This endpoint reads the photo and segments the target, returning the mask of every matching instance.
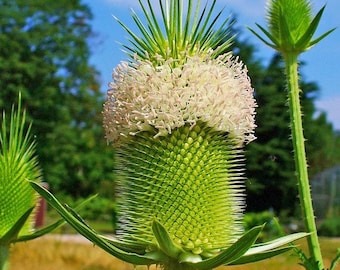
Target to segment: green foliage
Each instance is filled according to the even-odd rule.
[[[107,148],[102,130],[101,113],[103,98],[99,90],[97,79],[98,72],[88,64],[90,52],[87,42],[92,33],[89,23],[91,18],[91,11],[78,0],[72,1],[63,0],[59,1],[17,0],[10,1],[0,0],[0,110],[9,109],[10,104],[15,103],[18,91],[22,91],[22,102],[27,112],[27,119],[34,122],[32,133],[38,142],[37,151],[45,180],[55,192],[64,191],[76,197],[91,194],[102,181],[113,181],[111,150]]]
[[[330,217],[323,220],[318,230],[318,234],[321,236],[334,237],[340,237],[340,221],[339,217]]]
[[[297,191],[294,176],[294,162],[291,157],[292,148],[288,139],[290,133],[288,123],[289,119],[289,115],[287,111],[286,102],[285,83],[282,77],[282,64],[279,57],[275,55],[268,67],[264,68],[261,77],[258,81],[253,81],[256,93],[256,99],[258,104],[257,113],[257,126],[256,133],[257,139],[254,143],[249,145],[247,153],[248,175],[249,179],[248,186],[248,204],[251,211],[257,211],[272,208],[279,212],[284,209],[295,209]]]
[[[244,226],[246,231],[253,227],[265,224],[265,225],[260,235],[258,240],[260,241],[269,240],[274,238],[280,236],[277,226],[278,226],[274,220],[274,213],[271,211],[263,211],[261,212],[248,212],[245,214],[243,222],[244,222]]]
[[[244,225],[246,230],[255,226],[261,225],[270,222],[274,217],[273,212],[269,211],[264,211],[262,212],[247,212],[244,217]]]
[[[82,213],[84,213],[83,217],[86,219],[93,220],[101,220],[110,222],[114,226],[115,224],[113,219],[116,214],[116,208],[115,204],[112,200],[111,198],[107,198],[99,196],[97,196],[97,197],[83,207],[82,208]],[[76,205],[80,204],[82,202],[77,202]]]

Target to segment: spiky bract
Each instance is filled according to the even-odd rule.
[[[149,59],[154,65],[158,65],[160,59],[174,59],[178,61],[171,63],[175,66],[184,62],[187,56],[198,55],[204,55],[213,48],[212,57],[216,57],[225,52],[229,48],[233,38],[230,34],[229,30],[233,22],[227,16],[216,29],[217,23],[222,16],[222,11],[218,12],[217,15],[213,15],[214,8],[217,0],[213,0],[201,7],[201,1],[187,0],[158,0],[159,10],[162,16],[161,23],[157,20],[155,6],[148,0],[143,3],[143,0],[139,0],[139,2],[145,18],[141,18],[134,12],[132,12],[132,17],[141,33],[141,37],[138,36],[122,22],[116,18],[125,30],[129,33],[131,45],[122,45],[128,50],[127,53],[132,59],[137,56],[140,59]],[[146,25],[142,22],[146,20]]]
[[[9,124],[8,124],[4,113],[2,119],[2,125],[0,133],[0,219],[0,238],[6,234],[25,213],[35,206],[37,199],[37,194],[32,188],[27,180],[38,181],[40,174],[34,152],[35,145],[31,142],[29,134],[30,128],[25,129],[25,113],[21,113],[20,105],[16,113],[13,108]],[[20,231],[19,235],[26,234],[32,230],[33,220],[32,214]]]
[[[173,131],[171,135],[163,137],[153,138],[157,131],[142,132],[134,136],[129,143],[124,145],[119,151],[118,164],[118,172],[120,176],[118,180],[119,190],[118,209],[119,217],[117,237],[124,242],[134,244],[137,249],[153,250],[156,243],[151,228],[153,220],[158,220],[167,230],[172,240],[186,251],[206,257],[215,252],[220,248],[226,247],[236,240],[242,231],[242,213],[244,209],[243,192],[243,178],[241,174],[242,155],[240,150],[234,147],[233,139],[223,132],[218,132],[208,127],[203,122],[199,122],[194,126],[186,125]]]

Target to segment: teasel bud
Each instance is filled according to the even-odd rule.
[[[9,269],[9,252],[11,244],[17,242],[21,239],[33,234],[33,230],[35,213],[34,209],[37,203],[38,195],[27,180],[38,182],[40,181],[40,171],[35,154],[35,143],[31,140],[30,131],[30,127],[25,128],[25,112],[21,111],[21,97],[19,94],[19,103],[17,112],[13,105],[9,121],[7,116],[4,111],[2,114],[0,133],[0,269]]]
[[[15,241],[20,236],[32,233],[33,229],[34,213],[32,211],[36,204],[38,199],[38,195],[32,188],[27,180],[36,181],[40,182],[40,170],[37,163],[37,159],[35,155],[35,142],[31,141],[30,131],[30,127],[25,128],[25,112],[21,111],[20,97],[17,111],[13,108],[10,117],[9,123],[3,111],[0,135],[0,243],[8,244]]]

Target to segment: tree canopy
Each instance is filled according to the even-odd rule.
[[[63,191],[74,196],[85,196],[94,192],[99,183],[106,180],[112,180],[112,160],[109,149],[105,147],[105,141],[102,130],[101,115],[103,95],[100,91],[97,79],[98,73],[93,66],[89,65],[90,50],[88,41],[92,33],[90,22],[92,15],[88,7],[77,0],[71,1],[64,0],[58,1],[50,0],[44,1],[8,0],[0,0],[0,109],[8,111],[12,104],[16,102],[19,90],[22,94],[23,104],[27,111],[27,118],[33,122],[32,134],[37,138],[37,151],[44,176],[44,180],[48,182],[53,190],[57,192]]]

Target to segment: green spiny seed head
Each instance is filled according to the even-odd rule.
[[[27,180],[38,181],[40,176],[40,172],[37,166],[37,162],[34,153],[34,143],[30,142],[30,138],[29,134],[30,128],[25,129],[25,113],[22,114],[20,104],[16,113],[13,108],[9,125],[6,121],[5,113],[3,114],[2,123],[2,127],[0,133],[0,218],[0,239],[13,228],[21,217],[28,211],[36,205],[37,201],[37,194],[32,188]],[[28,234],[33,228],[33,215],[31,214],[20,230],[17,236]],[[8,240],[14,241],[13,238]],[[12,236],[16,237],[17,235]]]
[[[240,237],[242,230],[242,215],[244,208],[244,186],[242,145],[255,139],[254,130],[255,100],[246,67],[230,53],[220,54],[229,46],[228,42],[221,47],[217,47],[226,36],[227,31],[221,31],[226,22],[214,32],[213,28],[219,15],[209,24],[212,8],[205,17],[206,7],[200,15],[199,1],[193,14],[193,1],[189,0],[186,15],[183,15],[183,0],[159,1],[166,35],[162,34],[154,14],[153,8],[148,0],[147,4],[149,11],[141,4],[148,26],[144,27],[137,16],[132,15],[142,33],[142,39],[138,37],[122,24],[132,37],[133,47],[127,47],[131,53],[132,61],[122,63],[114,70],[113,79],[104,108],[104,124],[107,139],[113,142],[116,148],[117,158],[118,215],[117,234],[119,241],[126,250],[148,256],[158,256],[156,260],[166,269],[180,269],[183,262],[188,264],[184,269],[191,269],[188,265],[214,256],[231,245]]]
[[[146,60],[141,60],[130,65],[123,63],[115,70],[113,83],[104,107],[104,123],[107,138],[116,144],[117,155],[118,217],[118,239],[141,254],[163,250],[162,246],[158,243],[151,226],[154,220],[159,221],[168,233],[171,242],[178,247],[178,252],[164,252],[170,257],[171,265],[177,261],[190,262],[197,262],[214,255],[240,238],[242,214],[244,209],[242,168],[243,162],[241,147],[245,143],[254,139],[254,111],[255,103],[251,86],[245,67],[230,55],[223,55],[215,59],[198,57],[188,57],[185,63],[174,68],[168,60],[158,67]],[[165,265],[169,265],[168,261],[161,261]]]
[[[289,20],[287,20],[287,26],[293,42],[296,43],[303,35],[307,30],[312,20],[312,13],[311,2],[304,0],[274,0],[269,2],[268,9],[268,22],[269,28],[271,32],[275,36],[281,36],[285,32],[284,25],[281,21],[284,14],[289,15]]]
[[[241,167],[243,158],[240,149],[236,148],[234,142],[226,133],[215,131],[199,121],[195,126],[186,125],[173,131],[171,135],[155,138],[156,130],[142,132],[134,136],[130,142],[121,147],[118,158],[119,188],[118,210],[119,208],[118,238],[124,242],[133,243],[140,248],[146,250],[154,250],[156,245],[151,228],[152,221],[156,219],[166,228],[172,240],[186,252],[207,257],[215,253],[221,248],[228,246],[237,239],[242,231],[242,213],[244,209],[243,180]]]

